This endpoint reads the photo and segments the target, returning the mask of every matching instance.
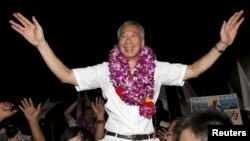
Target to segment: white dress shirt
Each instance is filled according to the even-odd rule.
[[[105,125],[105,129],[109,131],[114,132],[125,135],[140,134],[149,134],[154,132],[154,129],[152,119],[148,119],[144,117],[139,115],[139,106],[131,106],[123,102],[120,98],[115,91],[115,89],[110,81],[109,72],[108,62],[103,62],[102,64],[98,64],[94,66],[90,66],[85,68],[77,68],[73,69],[74,74],[78,84],[75,88],[79,91],[100,88],[102,89],[102,95],[107,101],[105,105],[105,109],[108,115],[108,119]],[[154,93],[153,102],[155,103],[159,95],[161,85],[172,85],[181,86],[185,83],[183,80],[187,65],[179,64],[173,64],[166,62],[155,61],[156,66],[155,71],[154,78],[155,82],[154,89],[155,95]]]

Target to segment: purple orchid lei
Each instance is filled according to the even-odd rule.
[[[110,76],[111,82],[115,88],[117,93],[124,102],[129,105],[134,105],[139,106],[139,114],[147,118],[151,118],[155,113],[156,112],[156,108],[154,104],[152,103],[151,99],[153,98],[154,94],[154,76],[155,62],[153,58],[153,51],[150,47],[146,46],[142,47],[140,52],[139,55],[137,63],[135,67],[135,70],[133,74],[131,73],[128,61],[128,59],[123,56],[120,51],[118,45],[115,45],[113,49],[110,51],[109,58],[109,64]]]

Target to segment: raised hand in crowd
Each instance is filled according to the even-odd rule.
[[[166,141],[167,129],[163,128],[160,130],[158,130],[157,134],[159,139],[161,140],[159,141]]]
[[[96,97],[95,102],[91,102],[91,104],[92,108],[96,115],[96,128],[95,137],[95,141],[101,140],[104,136],[105,128],[104,130],[105,120],[105,116],[104,101],[102,97]]]
[[[21,105],[19,105],[20,110],[21,109],[25,116],[28,121],[38,121],[38,116],[40,112],[41,104],[41,102],[37,107],[37,109],[33,104],[33,102],[31,98],[27,99],[25,97],[22,101],[21,99]]]
[[[39,123],[38,118],[40,112],[41,104],[40,102],[37,107],[35,107],[31,98],[27,98],[29,99],[23,98],[25,99],[21,100],[21,105],[19,105],[19,107],[22,111],[24,114],[24,115],[28,121],[32,134],[32,136],[34,139],[34,141],[44,141],[46,140],[40,128],[40,127]]]
[[[13,109],[14,105],[13,103],[6,101],[4,102],[0,102],[0,122],[9,117],[13,116],[18,110],[17,109]]]

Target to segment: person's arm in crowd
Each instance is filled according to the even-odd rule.
[[[96,115],[96,128],[95,137],[95,141],[97,141],[101,140],[104,136],[105,128],[104,130],[105,120],[105,115],[104,102],[103,98],[99,97],[96,97],[95,102],[91,102],[91,104],[92,108]]]
[[[13,103],[6,101],[4,102],[0,102],[0,122],[1,122],[5,119],[14,115],[18,110],[17,109],[13,109],[14,105]]]
[[[20,13],[14,13],[13,15],[21,24],[18,23],[13,20],[9,20],[9,22],[14,30],[20,34],[31,44],[37,48],[45,62],[49,68],[56,76],[61,82],[70,84],[77,85],[77,83],[72,70],[70,69],[65,65],[63,63],[54,53],[46,40],[44,36],[43,29],[34,16],[32,16],[32,21],[29,20]]]
[[[213,65],[218,58],[219,58],[223,51],[225,51],[227,47],[231,45],[234,41],[235,38],[237,34],[238,29],[244,20],[243,16],[242,18],[243,12],[243,10],[240,11],[235,13],[234,13],[227,22],[225,20],[223,23],[220,32],[220,39],[218,43],[216,43],[214,47],[204,56],[190,65],[188,65],[187,70],[184,77],[184,80],[186,80],[190,78],[194,78],[197,77],[204,72]]]
[[[159,130],[158,130],[157,134],[159,139],[161,140],[159,141],[166,141],[167,140],[166,137],[167,133],[167,129],[163,128]]]
[[[76,101],[72,103],[64,112],[65,120],[66,118],[67,122],[72,118],[71,114],[74,109],[76,108],[78,101]]]
[[[37,109],[34,105],[31,98],[27,99],[25,97],[22,101],[21,99],[21,105],[19,105],[19,107],[22,111],[28,122],[32,133],[32,137],[34,138],[34,141],[46,141],[45,137],[41,130],[38,119],[39,112],[40,113],[41,104],[42,103],[38,104]]]

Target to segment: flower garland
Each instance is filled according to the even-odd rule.
[[[154,94],[154,73],[155,63],[153,57],[153,52],[151,48],[147,46],[144,46],[141,50],[139,54],[138,60],[133,74],[131,73],[128,61],[128,59],[123,56],[120,51],[118,45],[115,45],[113,49],[110,51],[109,58],[109,64],[110,76],[111,82],[115,88],[116,92],[123,101],[129,105],[134,105],[139,106],[139,114],[147,118],[151,118],[155,113],[156,112],[156,108],[154,104],[151,100],[153,98]]]
[[[94,134],[96,130],[96,127],[94,119],[90,120],[87,120],[84,115],[84,113],[82,114],[78,117],[77,116],[76,122],[77,126],[81,127],[82,128],[86,131],[92,133],[90,134]]]

